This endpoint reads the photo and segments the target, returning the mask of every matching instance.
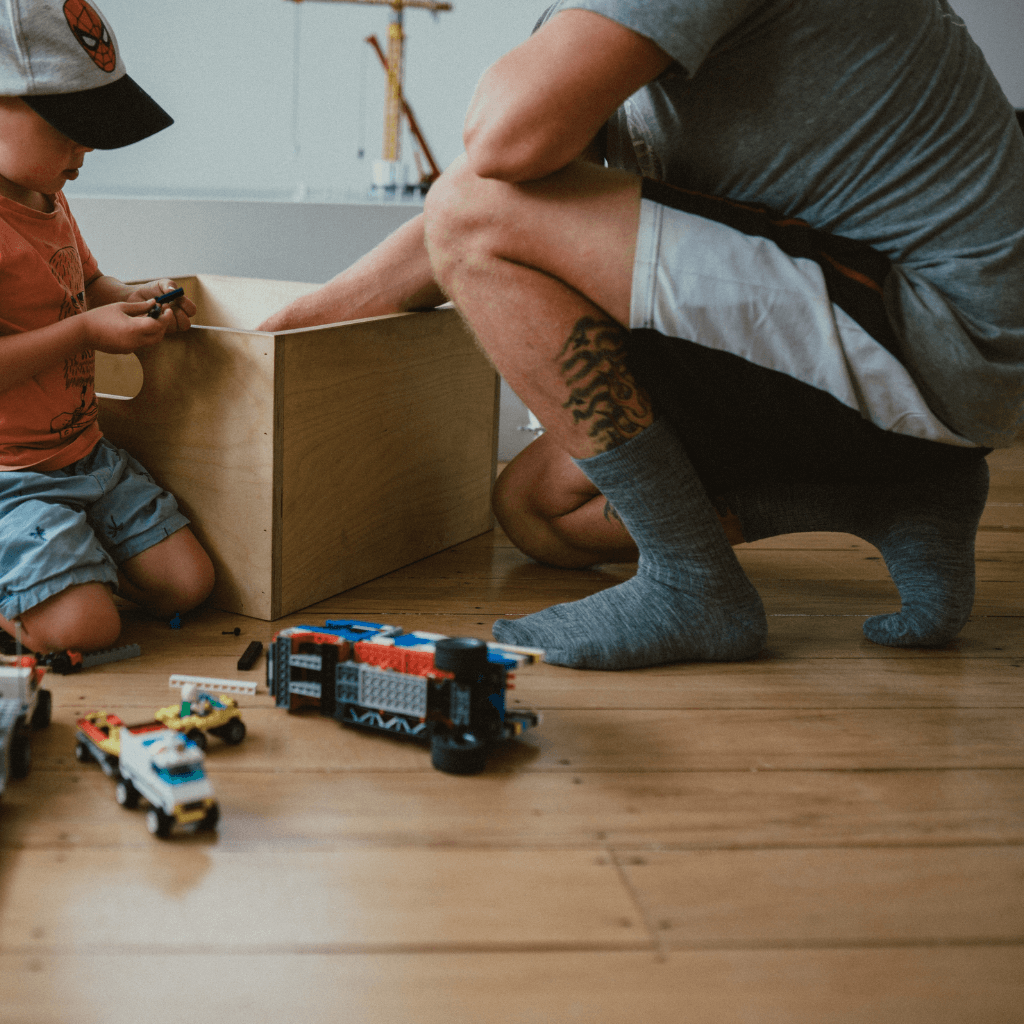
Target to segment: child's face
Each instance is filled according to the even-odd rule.
[[[47,196],[60,190],[68,180],[74,180],[89,148],[79,145],[53,127],[18,97],[0,97],[0,193],[19,202],[36,205],[30,201],[38,195]]]

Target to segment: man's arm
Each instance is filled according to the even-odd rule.
[[[517,181],[542,177],[578,158],[599,159],[598,148],[593,145],[608,117],[635,90],[661,73],[672,60],[649,40],[601,16],[572,9],[558,14],[522,45],[498,61],[483,75],[469,110],[464,136],[471,165],[477,174]],[[404,224],[376,248],[320,288],[288,304],[259,325],[259,330],[276,331],[433,307],[447,300],[436,284],[425,247],[422,215]]]
[[[478,176],[516,182],[540,179],[580,157],[611,115],[633,92],[660,75],[673,60],[651,40],[591,11],[572,9],[558,13],[529,39],[497,61],[483,75],[472,98],[464,129],[464,143],[471,168]]]
[[[424,244],[422,215],[417,215],[354,264],[321,287],[283,307],[259,325],[258,329],[272,332],[421,309],[432,308],[448,300],[436,284]]]

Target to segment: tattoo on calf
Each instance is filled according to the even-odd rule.
[[[610,502],[606,500],[605,506],[603,512],[604,517],[607,521],[612,522],[622,523],[621,518]]]
[[[589,436],[596,441],[599,452],[607,451],[629,440],[640,432],[650,414],[651,406],[648,397],[637,385],[627,367],[626,354],[629,332],[614,320],[585,317],[578,321],[557,358],[563,378],[569,391],[569,397],[562,407],[572,412],[574,423],[586,422]]]

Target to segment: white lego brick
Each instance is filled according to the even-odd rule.
[[[246,681],[177,674],[170,675],[169,687],[178,688],[190,683],[202,689],[219,692],[252,695],[256,693],[257,685],[256,681]]]

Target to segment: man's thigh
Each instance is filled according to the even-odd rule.
[[[491,256],[542,271],[580,293],[624,325],[628,325],[637,231],[639,225],[641,178],[580,160],[538,182],[510,183],[475,176],[461,157],[432,188],[426,200],[428,243],[433,257],[460,260]]]

